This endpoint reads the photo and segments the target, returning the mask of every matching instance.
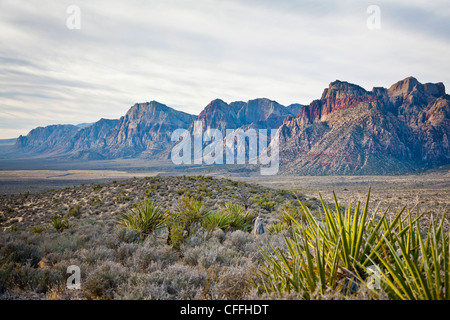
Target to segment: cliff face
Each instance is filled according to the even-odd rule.
[[[197,117],[168,107],[155,101],[136,104],[119,120],[102,119],[95,123],[84,126],[58,125],[35,128],[27,136],[18,137],[13,150],[18,154],[85,159],[108,159],[137,157],[168,158],[172,147],[171,136],[175,129],[193,130],[194,120],[202,121],[203,129],[218,128],[225,137],[227,129],[279,129],[281,172],[305,174],[391,174],[417,171],[450,163],[450,96],[446,94],[443,83],[421,83],[413,77],[408,77],[387,88],[376,87],[368,91],[357,85],[337,80],[331,83],[323,92],[320,98],[305,106],[294,104],[286,107],[274,101],[265,98],[227,103],[219,99],[211,101]]]
[[[134,104],[125,115],[118,120],[101,119],[93,124],[81,127],[70,125],[58,125],[35,128],[26,137],[20,136],[16,143],[14,151],[21,154],[32,155],[66,157],[74,159],[87,160],[125,158],[140,156],[152,156],[166,149],[170,142],[171,135],[174,130],[180,128],[187,129],[196,117],[186,113],[175,110],[157,102],[153,101],[148,103]]]
[[[38,127],[32,130],[25,136],[20,136],[17,140],[13,149],[16,152],[35,155],[48,154],[55,154],[63,151],[66,147],[66,143],[71,137],[75,135],[79,128],[73,125],[52,125],[44,127]]]
[[[76,152],[80,152],[88,150],[99,152],[106,146],[106,137],[109,132],[117,125],[119,121],[115,119],[114,120],[106,119],[100,119],[100,120],[88,126],[82,127],[70,140],[68,144],[68,149]]]
[[[286,107],[266,98],[261,98],[245,102],[239,101],[228,104],[219,99],[214,100],[206,106],[199,115],[197,120],[202,122],[204,129],[212,128],[221,130],[224,135],[226,129],[234,129],[241,128],[246,129],[251,128],[278,129],[286,117],[293,116],[297,114],[302,105],[297,104]]]
[[[405,172],[450,163],[450,150],[447,136],[450,131],[450,97],[445,94],[445,89],[442,83],[432,84],[433,83],[422,84],[414,78],[410,77],[396,83],[389,88],[375,88],[371,91],[366,91],[360,87],[345,82],[335,81],[324,91],[320,100],[315,100],[308,106],[302,108],[296,118],[287,118],[280,128],[280,158],[286,172],[317,174],[387,174]]]
[[[163,151],[168,146],[173,131],[180,128],[187,129],[196,117],[192,115],[176,110],[154,101],[148,103],[136,104],[127,112],[125,116],[121,117],[118,123],[105,137],[105,155],[110,158],[127,157],[133,157],[144,154],[151,156]]]

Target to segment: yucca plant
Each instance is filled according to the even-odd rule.
[[[304,299],[311,299],[312,295],[319,291],[320,294],[324,294],[328,288],[336,288],[336,277],[338,269],[339,255],[339,247],[334,247],[335,252],[326,250],[323,238],[317,238],[311,250],[304,226],[300,226],[294,234],[292,238],[285,237],[287,252],[284,252],[271,246],[271,250],[262,250],[264,258],[262,262],[261,276],[257,279],[254,279],[253,284],[261,291],[278,294],[287,293],[294,291],[300,293]]]
[[[54,229],[58,231],[62,231],[69,228],[71,226],[68,219],[63,215],[53,215],[51,219],[50,226],[54,228]]]
[[[346,211],[339,204],[335,194],[333,193],[335,209],[333,210],[324,202],[321,195],[320,196],[323,212],[318,217],[314,216],[308,208],[304,206],[301,201],[300,204],[305,213],[307,226],[304,228],[307,237],[311,243],[316,239],[323,239],[325,245],[329,251],[335,251],[335,247],[340,247],[339,256],[344,268],[352,272],[359,273],[359,265],[366,266],[373,263],[375,256],[375,252],[372,248],[379,249],[385,240],[384,234],[390,234],[390,232],[399,221],[402,210],[391,223],[388,223],[385,211],[379,218],[379,209],[374,210],[373,214],[369,215],[370,188],[362,211],[360,201],[353,210],[350,202]],[[293,222],[298,226],[302,225],[297,220],[293,219]],[[355,266],[355,260],[361,264]]]
[[[158,205],[154,204],[151,200],[146,200],[137,204],[136,208],[130,209],[130,213],[124,214],[118,218],[118,223],[119,225],[135,231],[138,233],[138,240],[141,241],[147,236],[153,232],[159,230],[164,226],[166,219],[165,214]]]
[[[272,224],[268,227],[268,232],[271,234],[279,234],[284,232],[290,229],[289,228],[286,224],[285,224],[281,222],[276,222]]]
[[[408,210],[407,225],[403,221],[399,221],[397,233],[386,235],[386,239],[394,239],[395,241],[385,241],[384,249],[374,251],[380,263],[378,270],[380,277],[381,286],[391,299],[412,300],[450,300],[450,245],[449,236],[444,229],[444,218],[436,222],[432,218],[425,236],[421,230],[418,211],[415,220]]]
[[[239,204],[234,204],[228,201],[220,212],[206,214],[202,220],[202,224],[209,232],[217,228],[227,231],[239,230],[246,231],[250,231],[252,227],[252,221],[254,217],[254,213],[251,212],[244,209],[244,207]]]
[[[206,216],[203,220],[202,224],[208,231],[212,231],[217,228],[222,229],[225,231],[230,225],[233,221],[234,217],[231,215],[227,213],[221,212],[215,212],[217,213],[212,213]]]
[[[317,289],[321,295],[328,290],[339,290],[348,295],[351,287],[356,290],[352,284],[361,279],[367,278],[368,274],[365,268],[374,263],[378,258],[375,251],[383,247],[386,237],[398,222],[400,214],[389,224],[384,213],[377,219],[378,208],[373,214],[369,215],[370,188],[362,210],[359,201],[353,211],[350,202],[346,211],[342,209],[334,194],[335,210],[327,206],[320,195],[323,212],[318,216],[314,216],[309,209],[300,201],[300,205],[305,215],[305,222],[303,223],[291,217],[294,226],[291,238],[285,237],[287,252],[279,249],[270,248],[263,251],[264,258],[262,262],[263,270],[260,284],[255,281],[255,285],[270,293],[280,293],[294,291],[303,292],[304,297],[309,298]]]
[[[229,216],[231,220],[230,222],[229,229],[234,230],[250,231],[252,227],[252,221],[254,217],[254,212],[246,210],[243,206],[238,203],[227,202],[223,208],[223,212]]]
[[[246,213],[246,211],[243,206],[238,203],[234,203],[229,201],[224,204],[223,211],[230,214],[237,215],[242,215]]]
[[[211,214],[202,201],[193,197],[188,197],[184,196],[179,199],[176,210],[168,214],[167,219],[168,236],[167,243],[177,249],[179,249],[184,240],[197,230],[198,230],[205,218]]]

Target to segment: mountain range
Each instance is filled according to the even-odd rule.
[[[286,106],[265,98],[227,103],[219,99],[211,101],[198,116],[179,111],[155,101],[134,104],[122,118],[113,120],[101,119],[93,124],[73,125],[54,125],[32,129],[28,135],[19,137],[9,152],[9,157],[41,157],[89,160],[131,158],[159,159],[168,157],[172,145],[171,134],[176,129],[192,130],[194,120],[201,121],[204,128],[217,128],[224,134],[226,129],[278,129],[281,172],[289,174],[391,174],[417,171],[450,163],[449,135],[450,131],[450,96],[446,94],[443,83],[421,83],[413,77],[408,77],[387,88],[375,87],[370,92],[357,85],[337,80],[329,84],[319,99],[312,101],[309,105],[293,104]]]
[[[450,131],[450,96],[445,93],[445,86],[441,83],[428,83],[422,84],[411,76],[396,83],[389,88],[376,87],[370,92],[356,85],[340,81],[333,82],[324,91],[320,99],[312,102],[300,110],[297,117],[287,117],[280,129],[280,160],[286,172],[306,174],[389,174],[416,171],[450,163],[449,135]]]

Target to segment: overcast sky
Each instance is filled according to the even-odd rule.
[[[450,80],[450,1],[317,1],[212,0],[152,1],[110,1],[0,0],[0,139],[26,135],[33,127],[59,123],[94,122],[101,118],[119,118],[135,103],[155,100],[174,108],[197,115],[212,99],[220,98],[227,102],[265,97],[286,105],[293,103],[308,104],[319,97],[329,83],[337,79],[358,84],[368,90],[375,86],[387,87],[400,80],[412,75],[422,82],[443,82],[448,87]],[[80,7],[80,29],[68,29],[66,19],[74,17],[66,11],[71,4]],[[367,19],[375,16],[366,12],[370,4],[380,7],[380,29],[368,29]]]

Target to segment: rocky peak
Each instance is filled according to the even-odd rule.
[[[331,100],[342,99],[357,96],[361,96],[367,94],[366,90],[361,87],[360,86],[343,81],[337,80],[329,84],[329,87],[325,89],[322,95],[321,100],[325,101],[326,100],[333,99]]]
[[[161,116],[165,116],[167,114],[172,110],[168,107],[156,101],[150,101],[152,102],[141,103],[137,103],[130,108],[124,117],[130,120],[141,121],[149,120],[153,120],[156,118],[161,118]]]
[[[376,96],[359,86],[343,81],[337,80],[329,84],[328,88],[325,89],[320,100],[313,101],[310,105],[300,109],[298,114],[298,118],[302,118],[300,122],[304,124],[314,122],[321,119],[326,116],[335,112],[338,111],[354,107],[362,102],[371,102],[376,100]]]
[[[450,163],[450,148],[448,134],[450,130],[450,96],[445,94],[445,86],[441,83],[421,83],[413,77],[409,77],[394,84],[388,89],[376,87],[368,93],[363,88],[339,81],[331,83],[319,100],[315,100],[309,105],[301,108],[297,118],[286,118],[280,129],[280,140],[283,144],[280,150],[280,161],[294,172],[321,174],[328,173],[374,174],[411,171]]]
[[[418,89],[415,87],[421,83],[415,78],[413,77],[408,77],[403,80],[399,81],[391,86],[388,90],[388,92],[389,96],[393,97],[398,96],[402,96],[404,97],[410,94],[413,90]]]
[[[125,116],[121,117],[118,123],[113,129],[109,131],[105,139],[105,147],[108,157],[116,158],[119,157],[130,157],[138,155],[145,151],[149,154],[155,154],[161,152],[170,140],[171,133],[176,129],[181,128],[188,128],[189,126],[196,117],[192,115],[174,109],[155,101],[139,103],[132,106],[128,111]]]
[[[425,83],[423,86],[425,94],[428,95],[435,97],[440,97],[445,95],[446,93],[444,84],[441,82],[439,82],[435,84],[433,83]]]
[[[76,134],[79,128],[73,125],[59,125],[51,125],[44,127],[38,127],[32,130],[25,136],[20,136],[17,140],[15,145],[16,149],[25,152],[29,152],[37,154],[45,152],[51,153],[63,148],[63,142],[69,140],[72,136]]]
[[[230,105],[227,104],[227,103],[220,99],[214,99],[205,107],[199,115],[199,118],[207,113],[216,112],[226,112],[230,109]]]
[[[241,127],[259,127],[269,129],[279,127],[287,116],[295,115],[301,105],[293,105],[288,108],[272,100],[265,98],[257,98],[246,102],[240,101],[232,102],[228,104],[219,99],[212,100],[198,116],[198,120],[202,121],[204,128],[216,128],[220,130],[224,133],[226,129],[235,129]],[[191,129],[194,127],[191,124]]]

